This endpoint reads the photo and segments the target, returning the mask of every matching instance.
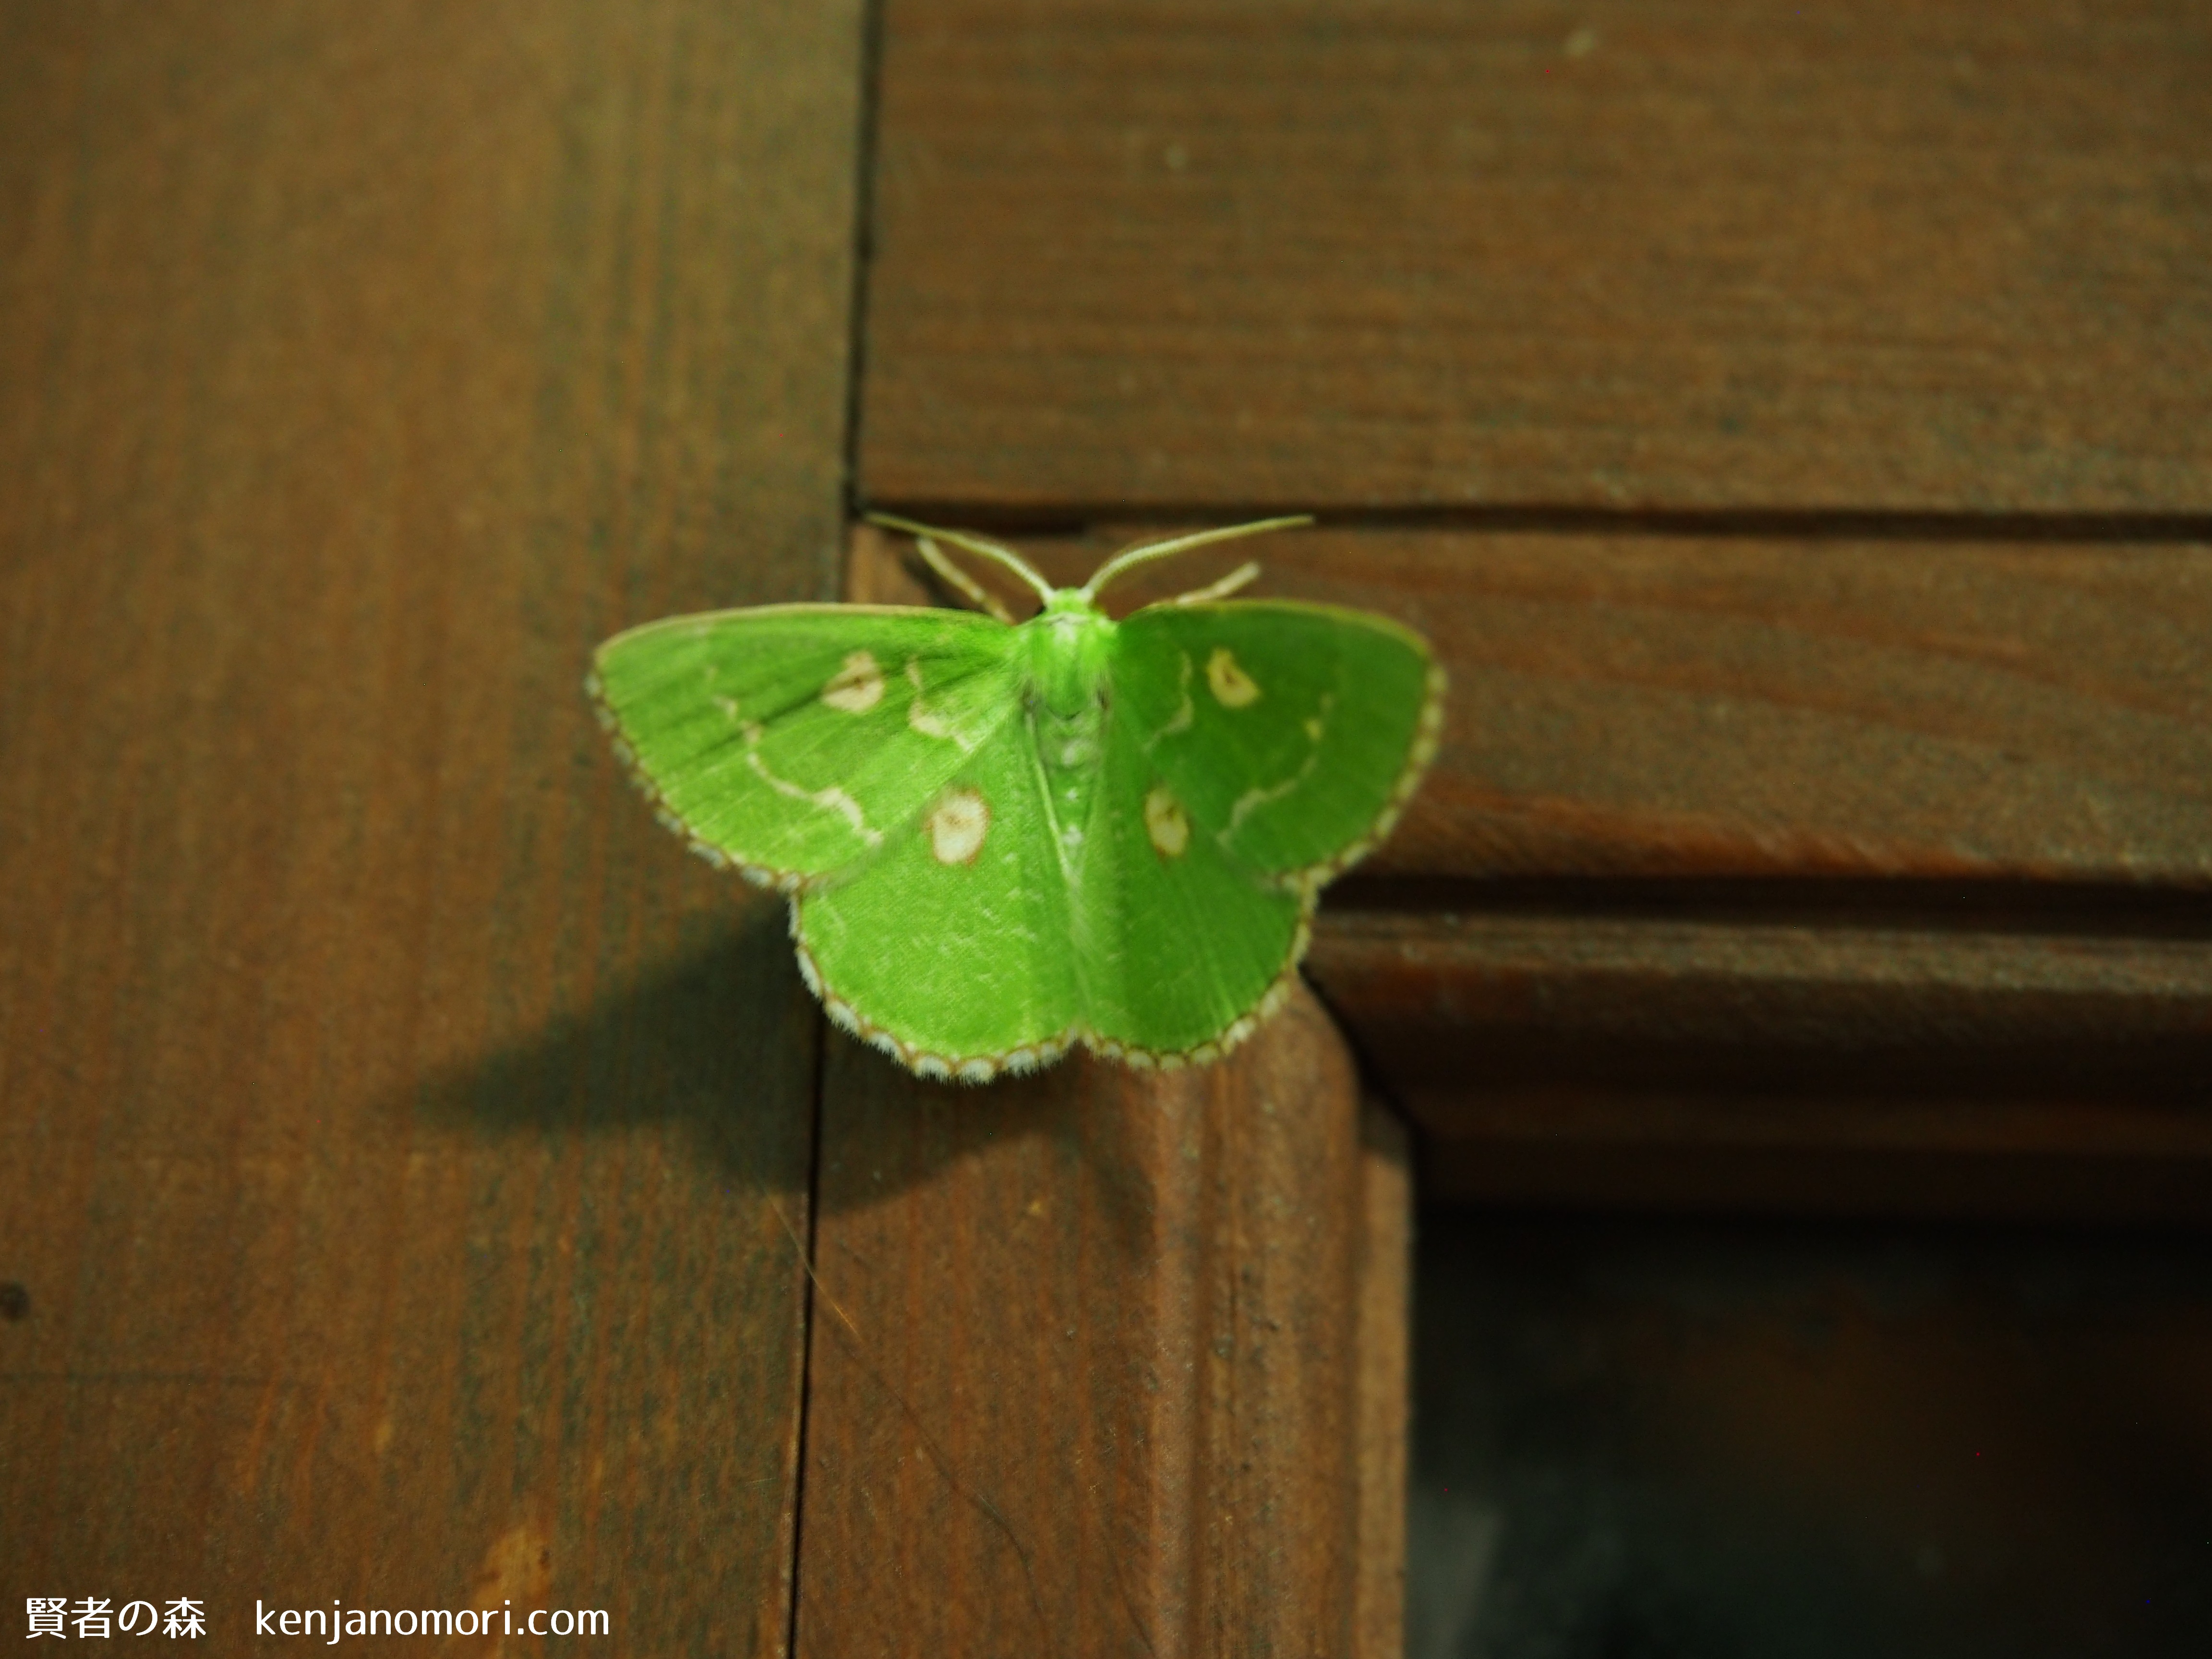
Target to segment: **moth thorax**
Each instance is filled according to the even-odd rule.
[[[1062,608],[1055,604],[1026,626],[1030,636],[1030,684],[1032,696],[1049,723],[1076,721],[1097,714],[1103,707],[1108,665],[1115,624],[1085,602]]]

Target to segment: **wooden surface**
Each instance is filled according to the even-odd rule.
[[[1385,1117],[1363,1120],[1352,1060],[1323,1011],[1305,994],[1227,1063],[1152,1076],[1086,1060],[981,1091],[919,1082],[858,1045],[838,1040],[827,1051],[799,1583],[799,1654],[1382,1655],[1397,1652],[1402,1537],[1407,1218],[1403,1145]]]
[[[1896,1212],[2212,1220],[2205,1088],[2212,1058],[2212,547],[2193,544],[1462,533],[1437,531],[1287,537],[1268,568],[1278,589],[1392,611],[1428,631],[1454,677],[1442,751],[1397,836],[1332,899],[1309,972],[1425,1135],[1428,1190],[1472,1197]]]
[[[0,1581],[8,1595],[201,1600],[211,1652],[245,1652],[257,1597],[274,1607],[607,1608],[613,1654],[781,1652],[788,1623],[817,1026],[773,904],[745,902],[673,846],[621,782],[579,690],[590,645],[617,628],[675,608],[830,594],[837,566],[860,44],[857,8],[546,3],[11,5],[0,22],[0,1097],[8,1149],[0,1179]]]
[[[1653,0],[886,0],[862,473],[878,503],[1018,511],[1486,507],[2162,514],[2212,513],[2212,20],[2193,0],[2124,0],[2085,10],[2066,0],[1941,0],[1902,9],[1875,0],[1767,0],[1690,10]]]
[[[1319,930],[1308,974],[1423,1136],[1426,1189],[1458,1198],[1789,1212],[2212,1222],[2212,1116],[2203,1098],[2212,1050],[2212,929],[2136,934],[2063,929],[2051,917],[2015,916],[2002,928],[1970,916],[1882,924],[1877,918],[1627,916],[1532,907],[1452,915],[1338,912]]]

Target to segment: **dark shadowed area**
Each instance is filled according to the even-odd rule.
[[[2199,1235],[1627,1218],[1432,1207],[1421,1214],[1417,1266],[1408,1659],[1844,1659],[2000,1653],[2031,1659],[2197,1655],[2212,1639],[2212,1243]]]

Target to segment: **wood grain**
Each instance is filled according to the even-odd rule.
[[[14,6],[0,32],[0,1278],[15,1285],[0,1334],[0,1571],[11,1595],[201,1599],[216,1651],[243,1651],[255,1606],[607,1608],[615,1653],[778,1652],[787,1633],[816,1024],[775,914],[687,862],[621,783],[578,689],[589,647],[623,623],[703,604],[830,595],[836,569],[859,59],[858,8],[399,4]]]
[[[2212,933],[2124,936],[2021,922],[2012,929],[1771,918],[1724,921],[1583,914],[1364,915],[1351,911],[1319,930],[1308,971],[1377,1077],[1407,1109],[1422,1137],[1424,1185],[1437,1196],[1656,1206],[2149,1220],[2212,1221]]]
[[[908,507],[1083,509],[1498,506],[2170,514],[2212,512],[2212,18],[2189,0],[2130,0],[2085,12],[2068,0],[1941,0],[1902,10],[1875,0],[1757,0],[1715,10],[1641,1],[1440,0],[887,0],[864,425],[866,493]]]
[[[827,1052],[799,1586],[800,1654],[1386,1654],[1396,1650],[1403,1477],[1407,1214],[1402,1143],[1362,1115],[1352,1062],[1325,1014],[1304,994],[1227,1063],[1160,1076],[1083,1060],[983,1091],[923,1084],[842,1037]]]
[[[1354,1637],[1349,1651],[1363,1659],[1397,1659],[1405,1650],[1413,1223],[1410,1142],[1401,1119],[1370,1093],[1361,1113],[1364,1229],[1354,1339],[1358,1360],[1358,1498]]]

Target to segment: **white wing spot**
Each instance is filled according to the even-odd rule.
[[[1155,786],[1146,795],[1144,804],[1144,813],[1149,838],[1158,852],[1165,858],[1181,857],[1188,847],[1190,833],[1188,821],[1183,807],[1164,786]]]
[[[1216,647],[1210,656],[1206,669],[1209,686],[1217,701],[1228,708],[1241,708],[1250,705],[1260,698],[1261,688],[1241,667],[1227,647]]]
[[[860,714],[873,707],[884,696],[884,679],[873,656],[865,650],[848,654],[841,669],[824,685],[820,700],[828,706],[846,713]]]
[[[980,852],[989,830],[990,811],[982,793],[970,787],[950,791],[928,814],[926,823],[934,859],[945,865],[971,863]]]

